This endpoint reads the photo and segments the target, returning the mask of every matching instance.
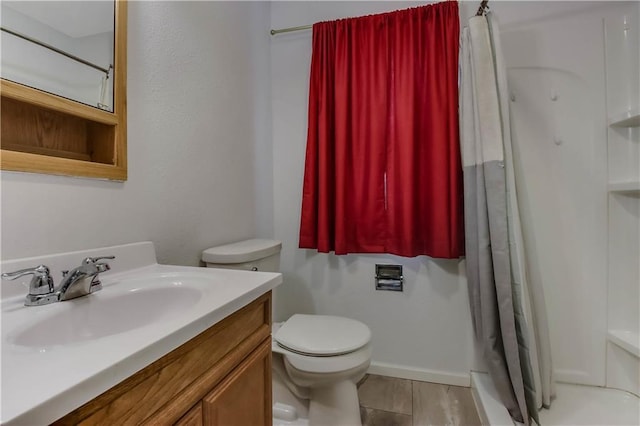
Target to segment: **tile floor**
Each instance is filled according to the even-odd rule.
[[[474,404],[470,388],[437,384],[373,375],[368,375],[358,384],[358,391],[360,402],[360,408],[363,426],[420,426],[443,425],[480,425],[481,423]]]

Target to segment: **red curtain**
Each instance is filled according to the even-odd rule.
[[[389,253],[410,257],[421,255],[444,258],[455,258],[463,255],[462,175],[458,137],[458,67],[459,21],[457,1],[450,1],[401,11],[315,24],[313,28],[313,45],[310,85],[308,131],[299,246],[338,254],[357,253]]]

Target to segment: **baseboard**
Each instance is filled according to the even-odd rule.
[[[368,374],[372,374],[405,379],[451,385],[457,386],[470,387],[470,374],[438,371],[417,368],[413,367],[401,366],[393,364],[377,362],[373,361],[368,370]]]

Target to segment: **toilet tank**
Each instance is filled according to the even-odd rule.
[[[270,272],[278,272],[280,260],[281,242],[276,240],[262,239],[250,239],[214,247],[208,249],[202,252],[202,259],[206,266],[214,268],[237,269]]]

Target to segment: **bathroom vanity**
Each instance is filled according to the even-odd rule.
[[[271,413],[271,391],[270,292],[256,300],[99,396],[53,424],[59,425],[72,424],[122,424],[230,425],[270,425]]]
[[[50,270],[67,269],[84,256],[115,255],[110,271],[101,275],[103,289],[87,296],[43,306],[23,307],[25,288],[12,282],[3,282],[2,319],[2,424],[143,424],[212,425],[221,424],[256,425],[271,424],[271,290],[283,281],[280,274],[164,265],[157,264],[152,243],[138,243],[127,245],[2,263],[2,272],[48,263]]]

